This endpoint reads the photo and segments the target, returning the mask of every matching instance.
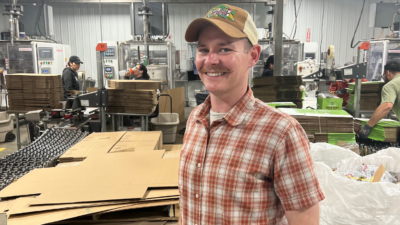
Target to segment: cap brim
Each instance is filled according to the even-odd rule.
[[[212,24],[218,28],[227,35],[233,38],[245,38],[248,36],[247,35],[235,27],[225,22],[213,19],[201,18],[197,18],[199,19],[194,20],[188,27],[185,34],[185,40],[188,42],[194,42],[198,41],[198,39],[201,29],[208,24]]]

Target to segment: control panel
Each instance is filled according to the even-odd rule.
[[[150,77],[150,80],[156,81],[160,81],[162,85],[166,85],[168,84],[167,79],[167,71],[168,67],[166,66],[147,66],[147,70]]]
[[[52,72],[51,67],[42,67],[40,68],[41,74],[52,74]]]
[[[319,66],[318,64],[306,63],[299,63],[294,67],[298,67],[296,68],[297,72],[297,75],[305,76],[318,71],[319,70]]]
[[[105,77],[108,79],[114,79],[115,76],[114,71],[114,67],[112,66],[107,66],[107,64],[104,68]]]

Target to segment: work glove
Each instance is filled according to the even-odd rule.
[[[366,124],[367,125],[362,126],[360,129],[358,134],[361,139],[367,139],[371,131],[372,127],[371,127]]]

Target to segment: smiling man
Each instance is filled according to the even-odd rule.
[[[181,213],[180,224],[196,225],[237,224],[304,224],[311,225],[319,223],[319,207],[318,202],[325,199],[313,170],[313,165],[309,150],[309,141],[304,131],[295,119],[267,105],[254,97],[247,83],[249,71],[258,61],[261,49],[258,43],[258,35],[255,25],[247,11],[230,5],[220,5],[211,9],[205,17],[194,20],[187,29],[185,37],[188,42],[198,41],[198,52],[196,56],[196,64],[201,78],[210,95],[204,103],[193,110],[188,121],[181,154],[179,176],[180,200]]]

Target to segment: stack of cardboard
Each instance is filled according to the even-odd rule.
[[[76,154],[77,158],[84,160],[80,162],[65,163],[54,168],[37,169],[32,171],[0,192],[0,198],[8,198],[7,202],[0,202],[0,214],[7,210],[8,224],[19,225],[25,224],[36,225],[58,222],[60,224],[87,224],[99,223],[122,224],[138,221],[149,221],[156,220],[165,223],[165,221],[177,221],[179,216],[179,210],[177,206],[179,198],[178,181],[179,155],[170,154],[167,158],[165,150],[155,150],[148,146],[148,142],[152,142],[157,149],[161,146],[160,142],[161,134],[158,140],[149,141],[158,135],[153,132],[117,132],[111,133],[92,134],[82,145],[77,145],[70,149],[71,155]],[[115,146],[124,141],[129,142],[130,150],[122,151],[111,151]],[[139,133],[141,138],[137,139],[134,133]],[[169,152],[180,151],[174,147]],[[108,142],[113,143],[105,147]]]
[[[382,119],[372,128],[368,138],[376,141],[389,142],[397,142],[398,135],[400,130],[400,122],[388,119]],[[365,125],[369,120],[369,119],[356,118],[355,120],[354,131],[357,132],[360,130],[361,126]]]
[[[290,115],[296,119],[307,133],[310,142],[322,142],[337,143],[337,139],[335,142],[335,137],[339,138],[339,140],[346,142],[353,141],[355,137],[354,130],[354,124],[353,117],[346,112],[342,110],[322,110],[300,109],[293,109],[281,108],[280,110]]]
[[[63,94],[61,76],[59,75],[28,74],[11,74],[5,76],[7,88],[9,103],[9,110],[15,110],[28,111],[41,109],[45,106],[50,105],[56,108],[61,108],[61,104],[59,101],[63,100]]]
[[[138,80],[139,81],[131,80],[109,80],[108,82],[109,90],[108,88],[109,100],[109,106],[106,108],[107,112],[116,113],[148,114],[154,112],[158,103],[156,90],[161,88],[161,82]]]
[[[362,82],[361,87],[360,110],[370,111],[374,111],[380,104],[381,98],[381,92],[383,85],[384,87],[384,82]],[[349,86],[348,92],[350,93],[350,97],[346,107],[350,110],[354,110],[354,93],[355,83],[350,83]]]
[[[302,76],[273,76],[271,77],[258,77],[253,79],[254,83],[254,87],[252,89],[255,97],[265,102],[292,102],[297,105],[297,108],[302,108],[303,101],[302,97],[303,93],[300,91],[300,87],[302,84]]]

